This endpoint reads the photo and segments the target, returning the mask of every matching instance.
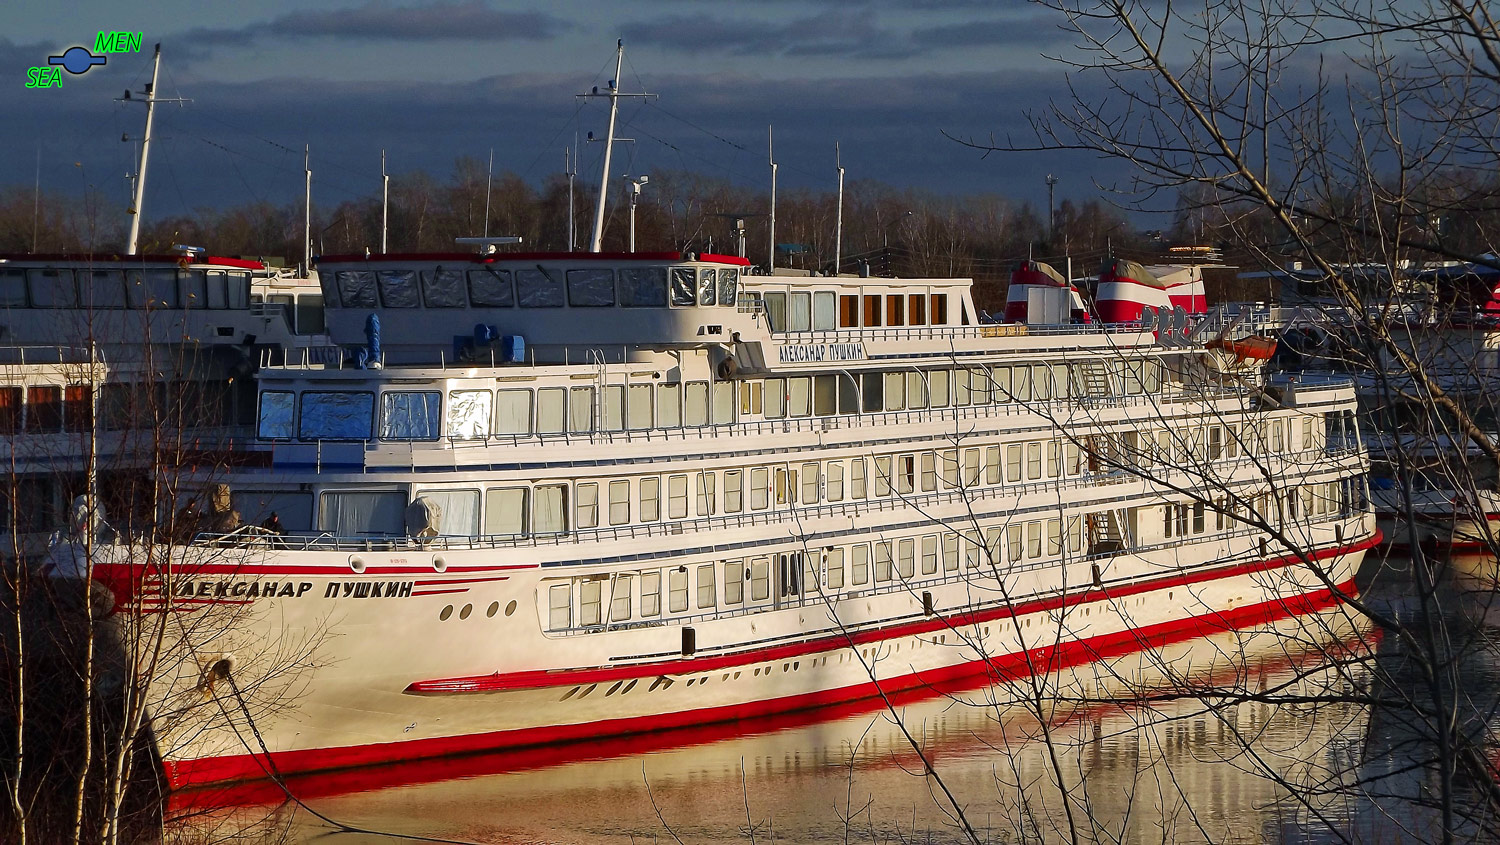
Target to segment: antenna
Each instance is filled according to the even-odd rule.
[[[145,132],[142,142],[139,165],[135,182],[135,190],[132,204],[128,211],[130,215],[130,227],[126,251],[126,255],[136,255],[138,251],[141,215],[144,197],[145,181],[150,144],[153,135],[154,107],[157,102],[172,102],[183,103],[191,101],[180,98],[163,99],[155,96],[159,73],[161,54],[159,42],[155,47],[151,83],[144,88],[144,100],[132,98],[129,89],[119,101],[144,102],[146,106]]]
[[[776,196],[777,178],[777,164],[774,159],[774,152],[772,132],[773,127],[768,124],[768,157],[771,170],[771,178],[769,224],[769,250],[767,267],[768,272],[774,269],[776,248],[775,229]]]
[[[600,181],[600,187],[590,247],[591,252],[601,252],[605,212],[607,200],[607,188],[610,178],[610,166],[618,109],[618,101],[620,97],[633,97],[650,98],[656,95],[645,93],[621,93],[618,87],[623,58],[623,40],[617,39],[617,50],[615,75],[609,82],[606,90],[601,92],[596,88],[587,93],[575,95],[580,98],[607,97],[610,103],[610,111]]]
[[[841,165],[841,156],[839,143],[835,142],[835,147],[838,182],[836,218],[834,275],[838,276],[841,262],[842,212],[842,204],[844,181],[844,169]]]
[[[303,278],[310,278],[312,247],[310,232],[311,220],[311,180],[312,172],[310,168],[310,145],[305,145],[304,159],[305,181],[305,218]]]
[[[381,170],[383,187],[382,212],[381,253],[384,254],[388,252],[387,241],[388,229],[389,178],[386,168],[386,151],[382,148],[381,155]]]
[[[576,131],[574,145],[570,148],[565,148],[565,171],[568,183],[567,252],[575,251],[576,246],[575,225],[574,181],[576,174],[576,161],[575,152],[577,148],[577,138]]]
[[[490,148],[489,161],[486,189],[485,213],[484,218],[483,235],[488,238],[488,226],[490,207],[490,203],[493,175],[493,148]]]

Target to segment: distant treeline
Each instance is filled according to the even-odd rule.
[[[993,194],[946,196],[859,180],[847,186],[844,202],[841,270],[854,273],[866,262],[874,274],[908,276],[962,276],[976,279],[982,308],[999,304],[1013,264],[1029,256],[1045,259],[1074,255],[1076,276],[1092,273],[1107,252],[1148,258],[1176,233],[1147,237],[1119,209],[1098,200],[1059,202],[1050,241],[1046,210]],[[560,175],[537,187],[509,172],[496,175],[489,187],[486,227],[486,169],[479,159],[459,157],[445,182],[421,171],[391,177],[387,247],[388,252],[454,251],[454,238],[487,234],[521,236],[525,250],[560,251],[568,248],[568,185]],[[656,173],[643,190],[636,214],[637,249],[733,253],[736,249],[736,218],[744,221],[748,257],[762,265],[769,258],[768,194],[691,172]],[[280,206],[260,201],[166,218],[153,216],[148,202],[140,247],[143,253],[165,253],[176,243],[206,247],[211,254],[259,256],[296,264],[302,261],[303,205],[296,201]],[[0,252],[110,253],[123,250],[128,225],[124,209],[90,196],[83,199],[34,191],[29,185],[0,189]],[[777,196],[777,265],[831,271],[835,257],[836,194],[795,189]],[[316,181],[311,228],[314,254],[380,252],[382,207],[379,193],[330,207],[316,203]],[[627,249],[629,203],[621,184],[612,186],[603,247],[607,252]],[[574,247],[588,248],[597,186],[577,182],[574,193]],[[1178,227],[1189,240],[1204,234],[1187,229],[1194,216],[1178,214]]]

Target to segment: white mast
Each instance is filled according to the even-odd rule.
[[[610,80],[606,91],[601,92],[596,88],[590,93],[577,95],[584,98],[598,96],[608,97],[610,104],[610,110],[600,182],[600,187],[590,247],[591,252],[601,252],[607,196],[607,186],[609,182],[612,150],[618,110],[618,99],[623,96],[630,97],[651,97],[655,95],[643,93],[623,94],[619,91],[619,79],[623,58],[623,40],[617,40],[616,68],[614,78]]]
[[[304,161],[305,179],[305,210],[304,253],[303,278],[310,277],[312,249],[310,229],[311,224],[310,209],[311,184],[310,155],[310,145],[305,145]]]
[[[155,47],[152,80],[145,90],[146,116],[145,128],[132,205],[129,210],[130,217],[130,225],[126,255],[137,255],[140,230],[141,215],[145,186],[145,180],[154,116],[155,94],[158,78],[161,54],[159,42]],[[130,99],[128,90],[125,99]]]
[[[488,226],[490,207],[490,201],[493,177],[493,148],[490,148],[489,163],[487,178],[485,211],[483,236],[488,237]]]
[[[575,223],[574,180],[576,173],[576,164],[571,153],[576,147],[576,134],[573,148],[565,148],[565,172],[568,182],[568,209],[567,232],[567,251],[572,252],[576,247]]]
[[[772,127],[768,125],[768,156],[771,172],[770,206],[769,219],[769,251],[767,267],[768,271],[774,269],[774,264],[776,249],[775,231],[776,209],[777,164],[774,160],[774,151],[772,133]]]
[[[382,214],[381,254],[387,253],[389,182],[389,178],[386,168],[386,152],[382,149],[381,158],[381,167],[383,187]]]
[[[838,275],[841,264],[842,209],[842,202],[844,182],[844,169],[841,165],[841,158],[839,145],[837,141],[835,145],[838,181],[836,219],[834,276]]]

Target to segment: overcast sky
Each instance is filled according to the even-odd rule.
[[[833,188],[833,142],[841,142],[848,179],[865,178],[942,193],[998,192],[1045,207],[1044,175],[1051,169],[1060,175],[1059,198],[1098,196],[1093,182],[1123,183],[1119,165],[1059,154],[993,155],[984,160],[939,134],[1024,133],[1023,112],[1064,93],[1064,71],[1040,53],[1061,48],[1064,35],[1045,11],[1020,0],[767,0],[729,4],[678,0],[513,2],[400,0],[396,2],[259,0],[240,3],[167,0],[139,4],[100,0],[6,0],[0,12],[0,110],[0,185],[31,184],[40,150],[42,187],[76,193],[87,183],[123,205],[135,147],[120,137],[140,135],[144,109],[113,99],[149,79],[151,44],[161,41],[164,57],[159,95],[192,98],[187,106],[159,106],[147,198],[147,216],[258,199],[284,203],[301,200],[303,144],[311,144],[315,202],[330,204],[379,191],[379,151],[386,148],[393,174],[420,168],[446,178],[457,155],[495,156],[496,171],[514,170],[536,184],[562,167],[563,149],[577,133],[604,133],[608,108],[601,102],[580,106],[574,94],[607,84],[617,36],[626,42],[623,90],[659,93],[659,101],[622,105],[620,134],[637,140],[616,150],[616,174],[666,168],[695,170],[767,188],[766,126],[774,123],[782,186]],[[27,90],[26,69],[75,44],[89,46],[100,29],[142,32],[142,53],[110,56],[108,64],[77,77],[64,72],[61,89]],[[602,144],[585,148],[579,175],[596,181]]]

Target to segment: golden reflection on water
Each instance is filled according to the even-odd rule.
[[[1051,676],[1039,688],[1027,682],[901,701],[889,710],[868,702],[857,712],[754,723],[525,755],[497,755],[320,778],[292,785],[309,808],[344,824],[369,830],[490,843],[741,842],[801,842],[967,841],[953,802],[981,841],[1113,841],[1136,842],[1253,842],[1282,840],[1288,831],[1337,823],[1352,812],[1338,789],[1317,789],[1309,802],[1291,801],[1288,787],[1335,786],[1350,778],[1365,731],[1365,710],[1349,703],[1300,704],[1277,699],[1343,690],[1361,682],[1359,663],[1340,658],[1374,649],[1370,631],[1336,608],[1260,630],[1220,635]],[[260,805],[196,817],[197,830],[247,830],[347,845],[391,840],[368,834],[338,832],[291,803],[274,808],[268,791]],[[1046,701],[1045,709],[1014,701]],[[1208,695],[1208,688],[1238,695]]]

